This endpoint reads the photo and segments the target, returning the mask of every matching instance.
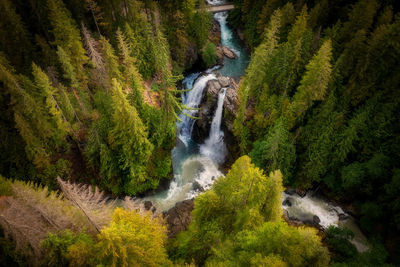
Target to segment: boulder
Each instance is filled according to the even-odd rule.
[[[288,195],[292,195],[296,193],[296,189],[294,189],[289,187],[287,188],[286,188],[284,192]]]
[[[313,224],[317,226],[317,224],[318,226],[321,221],[320,218],[316,215],[314,215],[313,218]]]
[[[176,205],[168,211],[163,213],[163,217],[166,218],[168,232],[168,236],[171,238],[176,236],[180,232],[186,230],[188,226],[192,220],[191,213],[194,208],[194,203],[193,199],[176,203]]]
[[[229,77],[220,76],[218,79],[218,81],[222,88],[223,87],[229,87],[231,82],[230,81]]]
[[[299,196],[303,198],[307,193],[307,190],[301,188],[297,188],[296,191],[296,192]]]
[[[149,211],[153,206],[153,203],[150,201],[146,201],[145,200],[144,205],[145,210]]]
[[[292,206],[292,202],[291,202],[290,198],[286,198],[282,203],[283,206],[287,206],[291,207]]]
[[[203,192],[205,191],[202,185],[200,185],[200,183],[196,181],[194,181],[192,185],[192,189],[196,191]]]
[[[339,219],[339,221],[347,220],[350,216],[346,214],[342,213],[338,215]]]
[[[232,50],[225,46],[222,46],[222,51],[224,55],[228,58],[232,59],[236,59],[237,57],[237,56]]]
[[[222,87],[220,82],[218,81],[220,80],[210,80],[208,82],[206,90],[205,90],[209,97],[216,97],[217,99],[219,91]]]

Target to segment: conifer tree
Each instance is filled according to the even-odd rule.
[[[125,84],[130,88],[127,90],[131,90],[132,98],[135,106],[140,112],[143,106],[143,91],[144,91],[142,78],[136,67],[136,59],[132,56],[130,47],[128,43],[126,42],[126,38],[120,29],[118,29],[117,34],[118,46],[122,60],[122,64],[124,68],[123,75],[125,78]]]
[[[95,68],[95,73],[94,78],[100,82],[104,87],[105,84],[105,74],[106,76],[105,70],[104,61],[100,52],[97,47],[97,41],[93,38],[88,30],[82,22],[82,30],[83,38],[86,50],[89,57],[91,61]]]
[[[61,47],[65,52],[68,57],[70,57],[71,63],[76,71],[79,78],[84,78],[84,70],[83,66],[88,60],[87,56],[85,55],[85,51],[82,44],[80,33],[75,21],[72,19],[71,14],[62,1],[63,0],[47,0],[47,4],[49,20],[50,24],[52,28],[52,32],[54,39],[54,45]]]
[[[146,167],[153,149],[153,145],[148,141],[146,128],[142,122],[135,107],[130,105],[119,83],[113,78],[112,99],[112,104],[113,112],[112,117],[113,127],[109,133],[108,140],[112,148],[116,151],[118,151],[120,168],[124,176],[124,189],[125,193],[130,195],[134,194],[140,190],[140,185],[144,183],[148,178],[146,175]]]
[[[25,25],[22,21],[21,17],[16,11],[13,1],[7,0],[0,0],[0,12],[2,15],[0,19],[0,50],[4,52],[12,63],[19,71],[23,72],[27,71],[28,67],[31,62],[32,54],[32,49],[30,37]]]
[[[121,71],[120,73],[118,59],[115,53],[114,49],[107,39],[103,36],[101,36],[100,41],[100,42],[102,46],[102,55],[104,59],[104,63],[107,73],[108,88],[109,87],[111,87],[111,82],[113,78],[118,79],[116,80],[120,81],[122,80]]]
[[[33,74],[35,85],[37,86],[38,92],[42,99],[45,104],[46,113],[48,114],[53,125],[53,133],[55,138],[57,135],[57,141],[56,143],[60,144],[64,142],[65,137],[68,132],[68,124],[67,120],[62,111],[57,101],[57,92],[55,88],[51,85],[48,77],[37,65],[33,64]]]
[[[249,131],[245,127],[247,104],[249,94],[252,96],[257,96],[262,89],[263,78],[265,77],[265,68],[270,58],[270,56],[278,44],[278,32],[280,24],[280,18],[281,14],[278,9],[271,18],[269,25],[264,34],[265,38],[264,42],[256,49],[252,57],[245,79],[239,89],[239,99],[240,103],[237,117],[234,122],[234,132],[236,136],[240,137],[240,145],[242,153],[247,151],[249,139]]]
[[[255,164],[257,166],[264,169],[268,173],[277,170],[281,170],[285,178],[286,183],[291,177],[291,173],[292,165],[295,161],[296,157],[295,148],[291,142],[289,133],[287,123],[283,118],[279,118],[271,128],[265,138],[254,143],[254,147],[250,154],[252,160]]]
[[[332,52],[331,41],[327,40],[321,47],[317,53],[306,66],[306,71],[294,96],[293,99],[288,108],[286,114],[289,124],[289,128],[293,128],[297,122],[301,119],[308,108],[312,105],[313,101],[319,100],[323,100],[326,92],[330,78],[332,69],[330,61],[331,61]]]
[[[47,76],[36,67],[36,78],[37,86],[24,76],[17,77],[13,72],[14,70],[10,67],[5,59],[0,56],[0,79],[5,85],[12,98],[14,115],[16,126],[26,145],[25,148],[28,158],[34,162],[37,167],[42,169],[50,165],[50,156],[55,149],[65,144],[65,136],[67,132],[65,122],[61,117],[60,110],[56,107],[56,103],[51,94],[54,90],[49,83]],[[47,106],[41,105],[45,102]],[[36,96],[33,92],[37,92]]]

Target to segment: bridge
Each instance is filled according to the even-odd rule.
[[[218,5],[210,5],[205,9],[208,11],[214,13],[220,12],[227,11],[234,9],[234,4],[232,3],[224,3],[226,4]]]

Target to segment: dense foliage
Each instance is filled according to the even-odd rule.
[[[399,234],[400,226],[398,218],[399,210],[397,192],[399,132],[399,124],[395,118],[399,117],[399,103],[400,21],[394,1],[379,2],[374,0],[362,0],[337,4],[330,1],[321,1],[302,5],[297,1],[250,1],[235,1],[237,8],[230,16],[230,22],[244,25],[244,32],[251,46],[255,47],[252,59],[240,89],[240,110],[235,122],[235,134],[240,141],[240,146],[243,154],[250,153],[253,162],[267,171],[280,169],[286,177],[285,184],[306,188],[318,185],[330,192],[331,196],[353,204],[360,219],[362,229],[372,236],[385,239],[392,244],[387,247],[393,255],[398,254]]]
[[[181,109],[175,84],[182,70],[190,66],[207,39],[211,23],[209,14],[202,8],[203,4],[193,0],[181,1],[109,1],[37,0],[28,2],[0,0],[1,15],[0,22],[1,37],[0,44],[0,77],[2,117],[1,124],[2,151],[0,173],[5,176],[20,179],[29,179],[57,189],[56,176],[69,177],[82,181],[94,183],[114,194],[137,194],[157,187],[160,181],[171,177],[171,162],[170,153],[175,141],[175,120]],[[209,62],[215,60],[209,44],[206,48]],[[156,93],[150,90],[153,84],[160,88]],[[177,13],[170,13],[173,6]]]
[[[176,123],[183,108],[177,84],[183,73],[196,63],[209,67],[218,62],[215,36],[210,36],[212,19],[204,0],[36,0],[24,1],[0,0],[0,147],[0,263],[5,265],[88,266],[170,266],[175,265],[238,266],[383,266],[400,262],[400,134],[400,23],[399,4],[394,0],[313,1],[309,0],[234,0],[235,7],[228,16],[229,25],[240,30],[252,53],[251,60],[238,90],[238,109],[233,122],[233,131],[240,155],[226,176],[218,178],[211,189],[199,195],[194,201],[193,220],[188,229],[167,242],[165,222],[156,215],[145,212],[140,204],[130,198],[115,200],[117,196],[135,196],[158,187],[161,181],[172,178],[171,150],[176,141]],[[353,233],[345,229],[329,228],[322,237],[316,229],[291,226],[282,219],[281,196],[284,185],[304,189],[316,188],[349,208],[372,243],[368,252],[358,253],[351,241]],[[112,195],[111,200],[100,189]]]
[[[193,258],[197,264],[209,266],[249,266],[249,262],[253,266],[326,266],[329,261],[329,255],[327,249],[321,245],[320,239],[316,234],[316,230],[309,228],[295,228],[288,226],[286,222],[282,222],[281,193],[283,189],[282,184],[282,175],[279,170],[271,173],[268,177],[262,171],[251,163],[249,156],[243,156],[236,161],[226,176],[221,178],[213,184],[213,189],[201,194],[195,201],[195,208],[193,212],[193,221],[186,232],[181,233],[176,240],[177,247],[174,253],[176,257],[186,259],[189,263]]]

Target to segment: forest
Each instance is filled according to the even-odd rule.
[[[227,4],[228,0],[0,0],[0,153],[0,266],[382,266],[398,266],[400,261],[400,3],[395,0],[233,0],[234,9],[227,12],[226,22],[233,37],[226,35],[226,25],[209,10],[210,5]],[[221,81],[220,74],[215,74],[222,65],[231,66],[246,52],[250,55],[244,74],[234,82],[233,92],[221,89],[215,96],[221,115],[217,142],[227,146],[228,159],[213,172],[209,187],[202,187],[189,197],[192,208],[186,212],[187,222],[177,233],[171,233],[170,211],[160,209],[154,199],[146,200],[167,186],[172,190],[178,175],[177,168],[185,168],[190,162],[177,163],[176,148],[193,143],[182,138],[182,125],[193,128],[194,121],[201,121],[205,103],[192,106],[188,94],[195,91],[204,76],[210,79],[202,88],[203,100],[210,101],[210,81]],[[368,241],[366,250],[360,251],[353,242],[357,233],[339,224],[323,227],[293,220],[283,206],[283,195],[291,190],[302,197],[314,191],[344,209]],[[226,37],[237,39],[243,50],[237,51],[226,43]],[[234,99],[232,112],[220,98],[222,90],[225,98]],[[189,87],[185,81],[197,72]]]

